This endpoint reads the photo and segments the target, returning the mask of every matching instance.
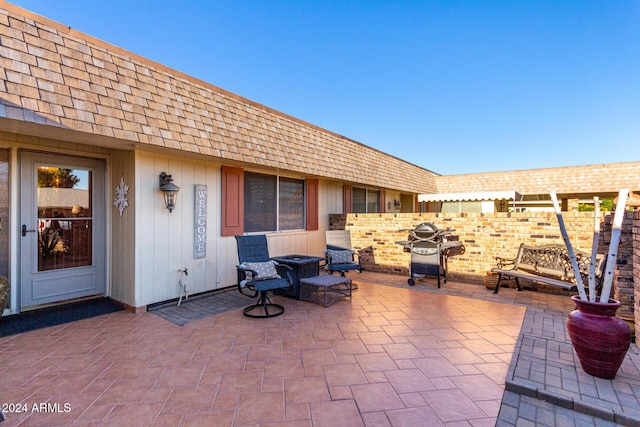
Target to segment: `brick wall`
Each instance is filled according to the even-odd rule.
[[[613,292],[612,297],[622,302],[623,306],[618,310],[618,315],[627,319],[633,320],[633,316],[635,303],[634,292],[634,283],[639,283],[640,286],[640,281],[634,282],[634,236],[633,229],[635,212],[627,212],[622,225],[622,231],[620,243],[618,248],[617,267],[614,273],[614,281],[616,285]],[[604,221],[601,234],[603,242],[606,246],[600,245],[599,252],[606,253],[611,238],[611,234],[613,215],[608,215]]]
[[[632,232],[633,260],[633,271],[634,291],[635,323],[640,325],[640,211],[634,211]],[[638,283],[638,287],[634,285]]]
[[[440,228],[452,228],[454,239],[462,241],[466,249],[465,253],[449,258],[449,279],[482,284],[484,277],[495,265],[495,256],[514,258],[521,242],[531,245],[554,244],[564,244],[555,213],[549,212],[530,212],[526,213],[483,213],[454,214],[432,213],[362,214],[330,215],[330,229],[350,229],[353,247],[361,253],[363,267],[367,270],[409,275],[410,253],[404,252],[396,242],[407,239],[408,231],[421,222],[429,222]],[[624,303],[618,313],[628,316],[632,316],[634,305],[634,257],[633,238],[638,239],[638,230],[640,219],[636,219],[636,232],[633,233],[633,213],[628,212],[623,224],[623,234],[618,252],[617,285],[614,296]],[[590,253],[593,236],[593,213],[572,211],[562,213],[573,248]],[[602,215],[599,252],[606,255],[610,239],[612,215]],[[639,274],[637,265],[640,248],[640,240],[636,240],[635,256],[636,260],[635,275]],[[554,288],[548,287],[544,291],[559,292]],[[640,283],[636,276],[636,283]]]

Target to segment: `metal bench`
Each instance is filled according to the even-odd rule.
[[[565,246],[552,244],[539,246],[528,246],[523,243],[519,248],[516,258],[511,259],[496,257],[497,267],[490,270],[499,275],[494,292],[496,295],[504,277],[514,278],[519,292],[523,290],[518,279],[526,279],[536,282],[559,287],[569,290],[577,290],[574,273],[569,255]],[[585,286],[587,285],[590,265],[590,255],[580,251],[574,250],[582,279]],[[598,288],[600,287],[603,275],[605,260],[604,256],[598,256],[596,266],[596,277]]]

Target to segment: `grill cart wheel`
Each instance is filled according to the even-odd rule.
[[[409,278],[408,281],[408,285],[410,286],[414,286],[415,284],[415,280],[413,278]]]

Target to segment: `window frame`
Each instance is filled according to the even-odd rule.
[[[240,168],[228,166],[222,166],[222,225],[221,230],[222,236],[232,236],[252,233],[280,233],[318,230],[318,179],[312,178],[306,178],[285,174],[270,174],[263,171],[247,170]],[[245,210],[244,201],[246,173],[276,177],[276,230],[259,230],[245,231]],[[280,222],[280,182],[281,178],[298,181],[302,184],[302,222],[303,228],[289,229],[282,229]]]
[[[353,186],[350,191],[351,195],[351,206],[350,213],[384,213],[385,211],[383,207],[383,190],[377,188],[359,187]],[[356,211],[356,206],[355,199],[356,193],[360,193],[364,190],[364,211]],[[377,208],[375,212],[369,211],[369,200],[371,193],[376,193],[376,200]]]

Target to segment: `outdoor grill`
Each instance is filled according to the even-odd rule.
[[[464,247],[460,241],[456,240],[451,240],[450,229],[441,230],[431,223],[425,222],[416,226],[413,230],[409,230],[408,240],[396,242],[397,244],[402,245],[405,251],[411,253],[408,284],[411,286],[415,286],[415,280],[422,280],[426,275],[437,276],[438,289],[440,287],[440,282],[442,276],[446,284],[447,276],[447,258],[452,255],[464,253]]]

